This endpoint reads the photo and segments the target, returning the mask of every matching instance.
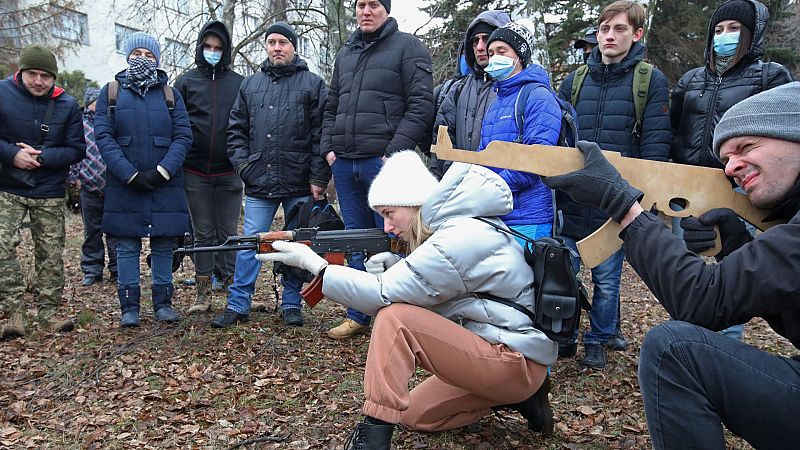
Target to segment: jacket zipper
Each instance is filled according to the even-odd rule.
[[[718,76],[714,86],[711,97],[708,100],[706,111],[706,117],[703,130],[703,137],[701,151],[709,155],[711,158],[709,162],[712,162],[716,160],[712,150],[708,150],[710,133],[709,132],[711,124],[714,119],[715,105],[722,80],[722,76]]]
[[[215,126],[216,98],[216,80],[215,82],[216,66],[212,70],[212,93],[211,116],[211,136],[209,144],[209,150],[207,164],[207,169],[206,174],[209,175],[211,174],[211,163],[213,155],[213,151],[215,139]]]

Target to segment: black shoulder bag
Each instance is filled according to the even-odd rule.
[[[0,185],[9,187],[29,189],[35,187],[36,182],[34,174],[35,170],[25,170],[17,168],[13,164],[4,166],[0,163]],[[44,118],[40,128],[41,133],[38,142],[28,144],[39,150],[43,144],[50,129],[49,124],[53,112],[55,100],[51,98],[48,102]]]
[[[535,311],[531,311],[527,308],[512,301],[484,293],[476,293],[479,297],[498,302],[513,308],[526,315],[532,320],[534,327],[541,331],[551,340],[566,342],[572,339],[575,330],[579,327],[582,309],[591,310],[586,289],[573,271],[571,263],[571,250],[561,239],[546,237],[535,241],[512,229],[499,226],[482,217],[475,217],[480,221],[488,224],[496,229],[525,241],[524,254],[526,262],[534,272]]]

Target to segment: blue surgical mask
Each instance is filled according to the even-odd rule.
[[[496,81],[502,81],[509,78],[511,74],[515,69],[516,61],[509,57],[502,55],[494,55],[490,57],[489,63],[484,70],[484,72]]]
[[[212,66],[216,66],[220,61],[222,56],[222,52],[218,52],[206,50],[203,50],[203,56],[206,61]]]
[[[713,41],[713,48],[716,55],[725,57],[734,55],[739,45],[740,32],[736,32],[724,33],[714,36]]]

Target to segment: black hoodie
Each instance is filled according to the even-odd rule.
[[[183,74],[176,80],[174,87],[179,90],[185,102],[193,133],[193,142],[184,164],[184,171],[208,177],[234,174],[234,170],[227,156],[227,128],[230,111],[237,96],[243,77],[230,68],[231,58],[231,40],[229,32],[223,23],[218,21],[210,21],[202,28],[197,39],[195,61],[197,66]],[[220,62],[215,66],[211,66],[203,56],[203,39],[210,33],[222,39],[224,50]]]

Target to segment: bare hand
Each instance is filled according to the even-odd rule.
[[[37,150],[27,144],[22,142],[15,143],[20,147],[20,149],[13,159],[14,166],[23,170],[34,170],[42,166],[35,158],[43,152]]]
[[[336,159],[336,156],[334,152],[332,151],[326,154],[325,158],[330,167],[331,166],[335,163]]]
[[[319,200],[325,198],[326,189],[322,187],[312,184],[311,183],[310,188],[311,192],[315,200]]]

